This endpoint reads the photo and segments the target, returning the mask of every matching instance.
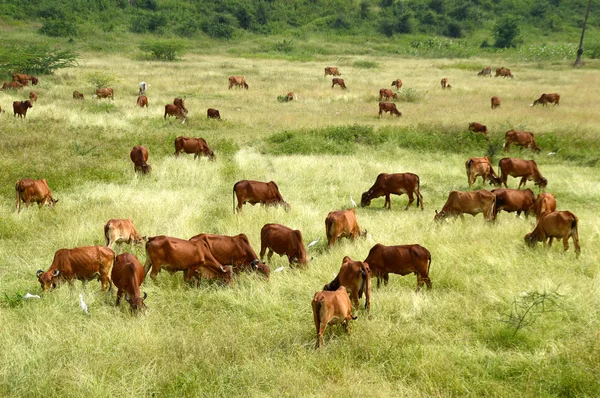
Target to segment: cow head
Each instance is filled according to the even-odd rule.
[[[30,100],[26,100],[21,102],[23,106],[24,105],[27,108],[32,108],[32,105]]]
[[[547,185],[548,181],[546,178],[542,177],[537,181],[536,180],[535,185],[539,186],[541,190],[542,189],[545,189]]]
[[[537,244],[539,240],[538,236],[533,234],[534,233],[529,233],[525,235],[524,240],[527,245],[531,247],[533,247]]]
[[[270,274],[270,268],[268,265],[257,259],[256,259],[251,262],[252,269],[262,274],[267,278],[269,278]]]
[[[362,194],[361,201],[361,207],[366,207],[370,205],[371,201],[371,196],[372,191],[367,191]]]
[[[150,165],[146,164],[145,164],[141,166],[142,174],[146,174],[150,173],[152,169]]]
[[[37,278],[41,285],[43,292],[51,288],[56,288],[56,282],[55,278],[59,277],[60,271],[57,269],[44,272],[41,268],[36,273]]]
[[[243,85],[244,89],[248,89],[249,87],[247,83],[245,82],[243,82]]]
[[[532,151],[537,153],[541,152],[541,148],[534,143],[532,145]]]
[[[281,204],[286,212],[291,210],[291,205],[287,202],[283,201]]]
[[[434,221],[438,222],[440,221],[442,221],[447,217],[447,213],[443,210],[440,212],[439,212],[436,210],[435,212]]]
[[[208,155],[210,161],[215,161],[216,159],[216,157],[214,151],[211,150],[209,154]]]
[[[133,244],[138,245],[144,245],[148,240],[147,236],[143,236],[137,235],[133,238]]]
[[[488,180],[490,185],[496,186],[500,187],[501,185],[501,181],[500,177],[491,175],[488,178],[490,179]]]
[[[33,76],[31,76],[31,81],[33,85],[37,85],[39,83],[39,79],[37,77]]]
[[[143,297],[139,297],[137,298],[131,299],[128,297],[126,297],[127,302],[130,304],[130,311],[133,313],[137,313],[146,309],[147,309],[146,305],[145,305],[144,301],[147,297],[147,293],[145,291]]]

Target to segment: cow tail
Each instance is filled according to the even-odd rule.
[[[571,229],[570,231],[571,235],[573,238],[574,242],[577,242],[578,244],[578,221],[577,217],[573,214],[572,215]]]
[[[17,182],[16,185],[15,189],[16,191],[16,208],[19,213],[20,209],[20,197],[19,182]]]
[[[234,184],[232,194],[233,210],[234,215],[236,213],[235,200],[235,189],[237,184],[238,183]]]
[[[314,317],[314,321],[316,329],[317,336],[318,336],[320,329],[320,317],[321,319],[320,312],[323,298],[322,297],[318,297],[318,301],[317,301],[315,310],[313,315]]]
[[[107,223],[104,227],[104,234],[106,241],[106,246],[109,247],[110,241],[109,235],[110,227],[110,223]]]
[[[469,186],[471,183],[471,169],[473,161],[470,159],[469,159],[466,164],[466,171],[468,179]]]
[[[488,218],[490,218],[493,220],[495,220],[495,216],[496,200],[496,196],[494,195],[492,200],[492,204],[489,210],[488,214]]]
[[[370,279],[368,274],[369,270],[368,271],[364,265],[363,265],[361,269],[361,272],[363,279],[362,283],[361,288],[359,291],[359,298],[362,298],[361,291],[361,290],[365,292],[365,309],[369,310],[370,304],[370,293],[371,289],[370,282],[371,284]]]
[[[420,196],[421,198],[420,189],[420,179],[417,175],[417,185],[416,189],[417,195],[417,202],[416,207],[418,208],[420,205]]]

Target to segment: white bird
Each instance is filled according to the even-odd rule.
[[[35,295],[31,294],[28,292],[22,297],[25,299],[38,298],[36,299],[42,298],[38,295]]]
[[[556,154],[555,152],[550,152],[546,155],[548,156],[552,156]]]
[[[83,295],[81,294],[79,295],[80,301],[80,306],[85,313],[88,314],[88,309],[87,305],[83,300]]]
[[[313,241],[309,243],[307,247],[309,248],[314,246],[320,241],[321,237],[317,238],[319,239]]]
[[[357,207],[357,205],[355,201],[353,200],[352,196],[350,196],[350,200],[353,206],[353,207]]]
[[[286,268],[282,266],[282,267],[277,268],[274,272],[280,272],[284,270]]]
[[[368,234],[367,237],[370,242],[373,242],[373,239],[371,234]]]

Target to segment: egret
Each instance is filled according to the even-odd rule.
[[[319,239],[313,241],[309,243],[307,247],[309,248],[314,246],[320,241],[321,237],[317,238]]]
[[[280,272],[284,270],[286,268],[282,266],[282,267],[277,268],[274,272]]]
[[[88,307],[86,303],[85,303],[83,299],[83,295],[80,293],[79,297],[80,301],[80,306],[85,313],[88,314]]]
[[[350,196],[350,200],[353,206],[353,207],[357,207],[357,205],[355,201],[353,200],[352,196]]]
[[[40,296],[39,295],[35,295],[31,294],[28,292],[22,297],[25,299],[38,298],[39,300]]]

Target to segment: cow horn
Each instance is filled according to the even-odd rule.
[[[297,256],[295,256],[294,258],[293,256],[292,262],[296,262],[297,264],[298,260]]]
[[[220,267],[221,272],[226,273],[226,272],[222,265]]]
[[[147,293],[145,291],[144,293],[143,299],[144,301],[147,297]]]
[[[44,271],[41,269],[40,269],[36,272],[36,276],[39,277]]]
[[[260,260],[256,259],[252,261],[251,264],[254,268],[258,268],[258,265],[259,261]]]
[[[54,270],[53,276],[56,277],[60,274],[60,272],[57,268],[56,270]]]

